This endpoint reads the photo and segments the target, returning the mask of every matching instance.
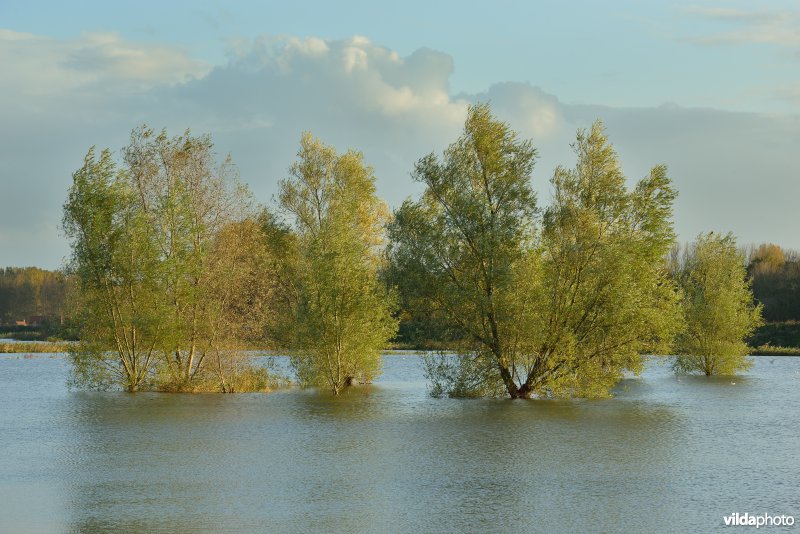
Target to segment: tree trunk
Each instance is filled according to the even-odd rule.
[[[529,399],[531,394],[530,384],[527,382],[520,387],[515,383],[508,368],[503,363],[498,363],[502,379],[509,395],[511,399]]]
[[[528,382],[527,382],[517,390],[517,398],[522,399],[530,399],[532,391]]]
[[[196,346],[194,339],[192,339],[191,345],[189,353],[184,371],[184,375],[183,379],[185,384],[188,384],[191,380],[191,372],[194,361]]]

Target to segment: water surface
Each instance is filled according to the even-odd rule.
[[[641,377],[624,380],[613,399],[598,401],[534,401],[434,399],[427,397],[420,359],[413,355],[384,356],[384,374],[373,387],[360,388],[338,399],[303,390],[240,395],[70,392],[66,388],[67,364],[61,357],[0,355],[0,532],[186,532],[209,531],[248,532],[278,531],[465,532],[601,532],[706,531],[723,527],[722,516],[735,512],[790,514],[800,519],[800,358],[760,357],[746,376],[734,378],[675,377],[664,359],[652,360]]]

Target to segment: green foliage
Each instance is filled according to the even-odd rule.
[[[73,184],[64,208],[63,228],[72,245],[73,252],[69,268],[75,275],[79,289],[74,301],[81,326],[83,342],[69,354],[73,362],[74,380],[90,387],[105,387],[116,383],[129,391],[136,391],[147,381],[154,362],[154,350],[164,333],[158,317],[162,307],[161,296],[153,280],[159,280],[158,252],[153,237],[149,232],[137,197],[123,172],[118,172],[109,151],[103,151],[98,158],[92,148],[85,158],[83,167],[73,175]]]
[[[158,249],[160,272],[159,284],[168,310],[161,318],[163,326],[169,333],[158,347],[172,387],[187,386],[200,373],[207,357],[236,338],[228,335],[232,322],[226,314],[229,294],[243,281],[231,272],[239,266],[232,256],[240,255],[247,239],[243,224],[252,215],[248,191],[238,182],[234,166],[229,157],[218,165],[214,162],[213,145],[209,136],[193,136],[188,132],[171,138],[164,131],[158,134],[145,126],[132,131],[130,145],[123,151],[130,181],[140,200],[141,210]],[[250,224],[250,230],[257,230],[256,225]]]
[[[420,201],[406,201],[396,213],[391,229],[392,278],[402,290],[410,315],[429,314],[463,333],[451,346],[456,354],[427,364],[433,392],[469,396],[495,393],[500,382],[512,398],[536,395],[563,396],[605,396],[625,370],[639,371],[642,365],[640,353],[666,344],[679,325],[676,294],[662,264],[672,242],[671,208],[675,195],[663,167],[657,167],[630,192],[627,188],[616,157],[598,122],[589,132],[579,132],[575,148],[579,160],[575,170],[557,169],[552,180],[555,198],[539,225],[530,179],[536,155],[529,141],[521,141],[507,125],[494,119],[487,105],[471,107],[462,136],[446,150],[441,161],[431,154],[418,162],[414,176],[427,186]]]
[[[537,269],[528,268],[528,284],[532,285],[533,324],[521,337],[535,358],[524,362],[525,368],[542,369],[538,374],[548,376],[543,380],[534,381],[533,390],[557,395],[605,396],[626,370],[636,372],[642,369],[642,353],[665,350],[680,325],[676,291],[662,262],[674,240],[671,218],[675,194],[663,166],[657,166],[630,191],[615,154],[598,121],[589,131],[579,131],[574,148],[579,159],[574,169],[557,168],[551,181],[554,191],[554,202],[545,212],[541,245]]]
[[[754,355],[765,356],[769,355],[792,356],[800,356],[800,347],[775,346],[771,345],[762,345],[751,349],[749,354]]]
[[[274,344],[288,349],[300,383],[338,392],[355,382],[370,382],[380,371],[380,352],[398,331],[397,306],[401,302],[404,340],[435,339],[442,352],[425,358],[426,373],[434,396],[605,397],[625,372],[640,372],[644,352],[665,352],[680,328],[678,369],[726,374],[744,368],[745,340],[760,323],[760,307],[754,306],[741,255],[731,237],[702,236],[682,261],[673,245],[672,206],[676,194],[662,165],[630,188],[600,122],[577,134],[575,168],[557,167],[551,179],[553,202],[541,212],[530,182],[537,154],[530,141],[521,139],[484,104],[471,107],[461,136],[439,157],[431,153],[418,161],[412,176],[426,187],[418,201],[405,201],[392,218],[376,194],[374,174],[357,151],[340,154],[306,133],[289,179],[282,182],[280,202],[289,224],[266,210],[257,215],[230,159],[216,164],[210,137],[185,134],[174,137],[143,127],[134,130],[119,167],[108,152],[90,150],[74,178],[64,210],[63,228],[73,248],[64,287],[82,343],[72,346],[73,382],[81,387],[225,392],[271,388],[275,380],[242,350],[265,344],[265,331]],[[757,280],[790,280],[797,258],[772,244],[753,251],[749,268]],[[27,288],[38,309],[49,309],[50,278],[34,271],[6,271],[0,277],[0,295],[7,285]]]
[[[684,309],[686,329],[678,338],[675,367],[681,372],[702,372],[707,375],[730,375],[747,369],[751,364],[746,359],[749,349],[745,341],[761,323],[761,305],[755,305],[743,254],[737,250],[735,240],[731,234],[725,236],[709,233],[698,237],[691,249],[689,259],[681,275],[681,283],[684,293]]]
[[[73,175],[73,184],[64,211],[64,229],[74,250],[69,267],[78,285],[71,305],[79,318],[81,345],[71,352],[75,384],[91,387],[121,387],[132,392],[141,389],[192,390],[215,377],[223,390],[239,366],[224,362],[250,341],[261,337],[271,291],[271,276],[261,268],[268,265],[265,237],[251,209],[247,191],[238,182],[229,158],[219,165],[214,162],[210,137],[185,134],[173,138],[145,127],[133,130],[130,144],[124,150],[124,167],[118,169],[107,149],[98,158],[91,149],[82,168]],[[214,371],[204,368],[214,362]]]
[[[514,263],[523,257],[532,235],[536,213],[535,196],[528,181],[537,155],[530,142],[519,140],[507,125],[493,119],[487,105],[471,108],[465,126],[464,134],[446,150],[442,162],[432,154],[418,161],[413,177],[427,186],[418,202],[406,201],[395,214],[395,220],[390,229],[393,278],[405,296],[412,315],[429,314],[463,333],[453,345],[467,366],[473,367],[476,360],[499,362],[505,384],[511,380],[505,358],[507,353],[502,331],[504,321],[513,320],[497,300],[503,293],[512,289]]]
[[[378,281],[378,270],[381,264],[384,227],[388,213],[384,204],[375,196],[375,179],[371,168],[364,166],[362,154],[350,151],[340,155],[332,148],[306,134],[302,138],[297,162],[291,167],[291,178],[282,182],[281,205],[293,218],[294,237],[273,229],[272,239],[287,245],[283,270],[289,299],[288,312],[281,329],[284,344],[292,350],[292,363],[302,384],[328,388],[335,394],[355,381],[370,382],[380,371],[380,351],[396,331],[396,321],[391,315],[395,299]]]
[[[4,342],[0,342],[0,353],[59,353],[68,352],[70,348],[70,344],[64,342],[52,341],[44,342],[18,342],[12,343]]]
[[[766,345],[800,348],[800,322],[796,321],[787,321],[783,322],[766,322],[755,330],[748,340],[749,346],[761,348]],[[763,303],[763,312],[766,316],[767,305]]]

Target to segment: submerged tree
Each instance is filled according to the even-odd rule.
[[[294,240],[285,239],[285,244],[292,244],[294,249],[286,253],[286,266],[292,297],[283,330],[284,341],[292,351],[292,363],[302,384],[328,388],[335,394],[356,381],[369,382],[380,372],[380,351],[396,331],[396,320],[392,317],[393,297],[378,280],[378,270],[381,263],[385,224],[389,212],[375,193],[375,179],[371,168],[364,166],[362,154],[351,151],[341,155],[308,134],[302,136],[298,162],[291,167],[291,178],[282,182],[281,205],[293,218]]]
[[[206,381],[214,381],[222,392],[252,391],[270,389],[274,378],[269,376],[267,367],[253,365],[250,350],[265,343],[264,331],[273,319],[275,287],[273,264],[274,259],[259,219],[249,218],[236,223],[229,223],[216,233],[206,261],[207,277],[206,298],[197,305],[203,316],[197,323],[207,335],[198,344],[200,357],[204,359],[202,371]]]
[[[247,190],[239,183],[230,157],[218,165],[214,160],[213,145],[209,136],[193,136],[188,132],[171,138],[163,131],[158,134],[146,126],[133,130],[130,143],[123,152],[130,182],[139,197],[141,209],[158,247],[163,276],[161,288],[170,311],[161,319],[169,332],[161,347],[163,356],[162,381],[174,389],[186,389],[201,372],[210,352],[218,353],[222,345],[236,347],[236,336],[231,335],[230,323],[238,321],[244,316],[226,318],[221,315],[231,309],[226,307],[225,298],[239,281],[228,273],[220,271],[226,260],[236,254],[239,243],[246,239],[240,230],[256,226],[242,226],[243,222],[254,216]],[[219,245],[220,241],[228,242],[224,248]],[[229,227],[238,227],[238,231],[231,231]]]
[[[396,281],[404,294],[409,295],[413,314],[425,313],[428,308],[463,333],[462,341],[454,347],[461,355],[454,360],[447,357],[428,368],[439,370],[440,389],[483,394],[497,389],[497,382],[502,383],[512,397],[519,396],[509,355],[511,344],[506,335],[508,325],[516,320],[504,306],[504,295],[514,290],[514,265],[521,260],[532,243],[536,211],[535,196],[530,186],[530,175],[534,167],[536,152],[529,141],[523,141],[505,124],[494,120],[487,105],[470,108],[463,135],[446,150],[442,162],[432,153],[417,162],[413,177],[426,185],[422,198],[417,202],[407,201],[397,210],[391,229],[391,254]]]
[[[461,342],[453,345],[456,353],[428,363],[428,373],[434,385],[433,392],[455,395],[485,395],[505,391],[511,398],[527,398],[533,395],[572,396],[605,396],[625,370],[638,371],[641,367],[641,352],[670,337],[678,321],[675,293],[662,264],[672,242],[671,207],[675,195],[662,167],[657,167],[630,192],[613,151],[598,122],[589,132],[579,132],[575,148],[579,159],[575,170],[557,169],[552,180],[556,200],[546,212],[540,230],[530,179],[536,154],[529,141],[521,141],[507,125],[494,119],[487,104],[470,108],[463,135],[445,151],[443,161],[430,154],[418,162],[414,177],[427,186],[419,202],[406,201],[398,211],[391,229],[394,276],[417,312],[434,313],[462,332]]]
[[[217,387],[227,392],[232,381],[231,360],[256,332],[263,333],[262,325],[253,324],[264,317],[265,302],[270,292],[271,276],[264,268],[265,240],[250,204],[248,191],[238,183],[229,158],[220,165],[215,164],[210,137],[185,134],[174,138],[142,126],[132,132],[130,144],[124,149],[124,167],[118,169],[107,150],[97,159],[91,150],[82,169],[77,172],[65,209],[64,228],[73,245],[72,269],[79,275],[78,302],[83,315],[81,338],[84,342],[74,359],[79,382],[88,385],[108,385],[110,375],[102,369],[119,369],[122,379],[112,381],[131,391],[144,386],[175,390]],[[118,354],[111,363],[108,351],[113,347]],[[213,358],[214,369],[205,369]]]
[[[523,272],[530,290],[520,297],[532,309],[531,324],[519,337],[528,347],[523,365],[528,372],[524,383],[534,391],[562,395],[605,396],[626,371],[641,372],[643,352],[666,349],[680,325],[677,294],[663,261],[674,241],[671,217],[675,192],[663,166],[654,167],[632,190],[628,189],[615,152],[604,133],[602,123],[596,122],[589,131],[579,131],[574,146],[578,160],[575,169],[557,168],[551,181],[555,200],[545,213],[540,252],[532,254]]]
[[[64,209],[63,228],[72,246],[72,255],[68,268],[74,273],[78,289],[76,295],[82,342],[71,354],[74,378],[77,383],[94,387],[118,385],[129,391],[137,391],[149,382],[159,346],[163,341],[165,332],[161,319],[165,310],[160,285],[162,274],[157,245],[144,217],[139,200],[123,172],[118,171],[108,150],[103,151],[98,158],[92,148],[85,158],[83,166],[73,176],[73,183]]]
[[[746,358],[749,348],[745,341],[761,323],[761,305],[755,304],[742,253],[737,250],[733,234],[722,235],[710,233],[699,236],[691,246],[686,265],[680,274],[680,280],[684,293],[684,309],[686,329],[678,338],[675,367],[680,372],[701,372],[708,376],[715,375],[729,375],[747,369],[750,365]]]

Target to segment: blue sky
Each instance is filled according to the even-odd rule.
[[[8,2],[0,0],[0,179],[0,265],[59,266],[68,249],[58,231],[61,206],[73,171],[90,145],[122,147],[130,130],[143,121],[155,127],[211,133],[221,153],[230,152],[259,202],[268,204],[294,155],[300,132],[309,129],[341,148],[360,148],[377,171],[379,192],[393,205],[417,191],[408,176],[414,161],[431,150],[440,150],[457,135],[467,103],[490,99],[498,115],[539,145],[541,156],[533,181],[546,204],[553,166],[572,163],[568,145],[576,129],[603,118],[631,179],[642,177],[650,166],[666,162],[681,194],[676,204],[676,227],[683,240],[705,230],[734,231],[743,243],[769,241],[800,249],[795,201],[800,191],[795,154],[800,146],[800,11],[797,2],[674,3],[670,2],[302,2]]]

